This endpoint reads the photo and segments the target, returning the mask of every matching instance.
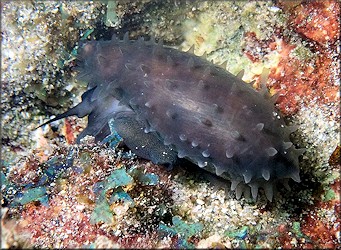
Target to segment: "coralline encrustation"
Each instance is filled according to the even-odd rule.
[[[2,184],[10,200],[20,192],[34,200],[22,205],[8,207],[7,201],[2,198],[2,247],[84,247],[103,248],[134,247],[138,248],[159,247],[180,247],[184,240],[170,234],[162,239],[156,230],[161,218],[172,233],[172,218],[178,215],[187,226],[203,224],[203,231],[187,239],[188,246],[208,248],[256,248],[281,248],[303,247],[332,248],[340,245],[340,184],[339,161],[335,159],[339,142],[339,68],[338,57],[339,11],[339,1],[301,1],[255,2],[179,1],[177,8],[173,8],[172,1],[161,1],[156,4],[150,0],[118,2],[115,9],[117,20],[113,18],[110,28],[102,24],[100,16],[109,22],[114,15],[106,15],[106,2],[61,2],[41,1],[1,3],[3,28],[2,51],[2,169],[5,176],[1,176]],[[139,217],[129,217],[126,224],[114,229],[106,223],[90,224],[89,219],[95,205],[96,198],[92,188],[95,182],[104,180],[117,168],[121,167],[115,159],[122,159],[122,155],[91,144],[91,137],[83,141],[89,145],[79,149],[80,154],[75,154],[75,164],[82,167],[89,175],[80,173],[78,168],[61,171],[62,176],[52,175],[46,179],[53,193],[48,193],[48,207],[38,201],[40,192],[34,192],[34,186],[18,187],[41,179],[46,173],[48,160],[58,159],[63,162],[68,152],[64,145],[73,142],[85,125],[81,120],[70,119],[30,132],[46,118],[46,109],[51,113],[64,112],[63,107],[71,105],[68,101],[59,99],[65,92],[64,86],[77,95],[83,91],[68,75],[57,73],[60,69],[52,67],[59,58],[49,59],[53,51],[45,50],[41,40],[63,45],[68,59],[78,40],[85,39],[82,35],[98,37],[98,31],[108,31],[107,38],[111,37],[112,32],[122,34],[129,30],[134,38],[143,35],[156,37],[179,49],[186,50],[195,42],[196,54],[208,50],[208,58],[219,64],[229,59],[226,68],[235,74],[244,68],[246,73],[243,78],[246,82],[256,80],[254,86],[259,87],[258,80],[263,68],[271,68],[268,84],[271,93],[281,92],[277,104],[282,113],[294,115],[290,118],[300,126],[292,139],[307,149],[301,165],[301,183],[293,185],[299,192],[280,192],[275,203],[268,204],[262,195],[256,204],[243,199],[236,201],[231,193],[214,189],[195,175],[181,169],[174,169],[170,172],[152,164],[146,164],[129,153],[130,163],[139,167],[143,165],[148,173],[157,175],[163,188],[158,189],[158,185],[136,189],[125,186],[113,196],[109,189],[107,200],[116,202],[112,209],[122,216],[127,212],[135,216],[140,211]],[[45,68],[49,73],[45,75],[26,67],[30,62],[38,62],[39,68]],[[118,201],[119,197],[126,197],[122,190],[134,198],[134,208],[129,207],[129,201]],[[26,84],[29,92],[36,88],[42,90],[29,96],[23,94]],[[66,72],[70,72],[74,62],[65,60]],[[60,19],[66,17],[64,10],[71,15],[66,19],[66,26],[60,26]],[[53,109],[45,104],[55,105],[55,96],[63,103]],[[45,23],[58,33],[44,32]],[[151,231],[136,231],[133,225],[138,222],[141,230],[147,228]],[[162,199],[165,188],[170,191],[166,201]],[[62,6],[45,12],[44,6]],[[24,70],[7,70],[21,65],[25,65]],[[35,35],[37,30],[41,39],[31,39],[30,34]],[[48,99],[41,95],[45,89],[48,94]],[[299,23],[305,23],[307,29],[302,28]],[[130,192],[140,192],[139,196]],[[23,29],[26,35],[20,36]],[[18,19],[26,22],[16,23]],[[55,79],[59,87],[55,88]],[[75,98],[73,104],[80,100]]]

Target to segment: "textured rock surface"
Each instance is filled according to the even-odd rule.
[[[199,246],[203,247],[254,248],[296,247],[334,248],[340,244],[340,186],[339,161],[335,159],[340,139],[339,86],[339,1],[312,2],[300,1],[294,2],[280,1],[275,5],[271,2],[212,2],[182,3],[174,9],[172,1],[140,1],[132,3],[116,3],[116,22],[112,15],[107,16],[107,3],[61,2],[46,1],[18,2],[1,2],[2,32],[2,171],[2,247],[81,247],[88,246],[97,248],[138,247],[146,248]],[[74,81],[72,75],[72,53],[77,41],[86,36],[110,38],[113,33],[122,35],[130,29],[132,37],[143,35],[164,39],[167,44],[186,51],[194,42],[197,53],[207,51],[208,58],[219,64],[227,60],[227,69],[235,74],[245,68],[245,81],[256,80],[254,87],[258,88],[259,78],[264,66],[271,69],[267,84],[272,92],[281,92],[277,105],[299,127],[293,139],[296,144],[307,149],[301,164],[301,183],[292,185],[293,192],[280,192],[276,202],[270,204],[263,198],[256,203],[235,199],[233,194],[211,186],[191,171],[176,169],[170,172],[128,154],[123,154],[92,144],[89,137],[75,152],[73,166],[69,170],[66,158],[69,148],[85,124],[79,119],[69,119],[32,131],[49,114],[60,113],[73,103],[78,103],[85,87]],[[123,165],[144,167],[147,173],[159,175],[159,187],[125,186],[123,191],[130,195],[139,209],[129,207],[122,203],[114,203],[108,210],[117,220],[112,224],[103,223],[91,224],[90,217],[95,207],[93,189],[96,183],[104,180],[116,169]],[[197,222],[203,225],[202,231],[186,239],[176,235],[173,216],[185,222],[176,224],[192,229]],[[24,194],[26,204],[12,207],[7,202],[20,193]],[[166,224],[169,236],[160,237],[159,222]],[[45,193],[43,188],[32,190],[32,183],[50,191]],[[112,189],[107,194],[109,203],[111,195]],[[61,67],[58,63],[59,58],[64,61]],[[44,206],[47,197],[49,207]],[[104,22],[109,19],[116,23]]]

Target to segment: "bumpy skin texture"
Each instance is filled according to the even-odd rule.
[[[200,167],[232,182],[231,188],[236,191],[237,199],[241,196],[247,186],[251,187],[252,196],[256,199],[259,186],[263,188],[268,199],[272,200],[272,187],[274,182],[291,178],[299,183],[298,157],[302,152],[294,147],[289,138],[292,128],[287,127],[283,119],[270,100],[234,75],[202,58],[192,54],[165,47],[152,41],[131,41],[126,37],[122,40],[113,37],[111,41],[91,41],[81,47],[79,53],[79,78],[88,82],[89,89],[83,96],[81,104],[54,119],[59,119],[70,115],[89,116],[88,126],[80,137],[88,134],[95,135],[97,140],[103,139],[109,132],[106,122],[110,119],[115,119],[117,132],[127,141],[132,151],[141,156],[157,163],[167,163],[174,164],[176,157],[188,159]],[[139,152],[139,148],[146,148],[143,152]]]

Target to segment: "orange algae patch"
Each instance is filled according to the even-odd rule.
[[[258,39],[256,33],[254,32],[246,32],[245,35],[245,46],[242,51],[253,63],[261,61],[263,57],[271,51],[273,51],[277,49],[277,45],[275,41],[275,37],[273,36],[268,39],[264,40],[262,40]]]
[[[339,234],[341,227],[341,220],[340,216],[341,210],[340,197],[336,196],[335,198],[326,202],[321,200],[313,204],[310,209],[306,210],[302,218],[299,220],[300,228],[298,232],[293,231],[287,224],[281,224],[277,227],[278,235],[278,239],[282,247],[286,249],[298,248],[305,249],[310,249],[314,248],[321,249],[336,249],[339,245]],[[341,190],[340,185],[340,179],[330,186],[332,190],[339,194]]]
[[[340,214],[341,210],[340,197],[341,196],[337,195],[334,199],[327,202],[320,201],[314,205],[314,209],[303,218],[302,228],[302,232],[306,235],[316,244],[318,248],[324,248],[322,249],[331,248],[336,248],[339,244],[338,240],[337,235],[341,229],[341,219]],[[340,180],[337,180],[331,187],[338,195],[340,192]],[[330,214],[322,211],[333,211],[334,219],[330,218]],[[328,216],[328,220],[324,218]]]
[[[301,1],[297,2],[285,1],[280,1],[279,5],[289,16],[289,21],[288,26],[300,35],[308,44],[304,46],[314,54],[314,58],[306,59],[303,60],[291,55],[296,46],[295,44],[291,44],[284,38],[281,43],[280,58],[278,65],[272,69],[269,78],[273,80],[270,82],[270,86],[281,94],[278,101],[279,109],[286,114],[292,114],[298,111],[302,105],[309,106],[313,102],[320,104],[327,104],[339,102],[339,87],[337,82],[339,78],[339,73],[338,62],[341,56],[337,52],[337,42],[340,35],[339,23],[340,3],[333,0],[329,1]]]
[[[323,46],[329,43],[333,43],[339,38],[340,34],[339,26],[340,4],[337,0],[325,0],[323,1],[303,1],[299,4],[293,5],[291,1],[281,1],[280,3],[283,7],[285,11],[289,11],[291,24],[296,32],[299,33]]]
[[[255,33],[249,32],[245,34],[245,46],[242,51],[252,62],[273,61],[273,56],[277,53],[278,55],[271,66],[268,83],[267,83],[271,93],[279,93],[279,97],[277,101],[278,108],[286,115],[294,114],[303,106],[309,106],[313,103],[320,104],[330,104],[334,105],[339,102],[340,97],[339,92],[339,65],[340,55],[337,49],[340,35],[339,22],[339,3],[335,1],[281,1],[277,4],[288,16],[288,21],[286,31],[279,27],[273,35],[263,40],[258,39]],[[294,38],[298,36],[302,39]]]
[[[280,96],[278,100],[279,109],[286,114],[292,114],[298,111],[299,107],[303,104],[308,106],[311,102],[326,103],[336,102],[338,98],[339,87],[335,85],[334,81],[333,62],[328,52],[319,54],[316,59],[306,62],[290,56],[291,52],[296,46],[285,43],[283,40],[280,47],[282,47],[280,61],[276,68],[272,68],[269,75],[270,85],[275,91],[280,93]]]
[[[77,209],[77,204],[71,204],[72,201],[61,197],[56,197],[49,202],[49,207],[47,207],[33,203],[28,204],[22,213],[22,218],[19,225],[22,231],[28,232],[32,236],[31,240],[33,244],[42,244],[45,246],[55,246],[62,243],[61,247],[70,248],[81,245],[85,243],[94,241],[98,235],[97,228],[90,224],[88,216],[83,212]],[[68,203],[69,207],[65,207],[66,203]]]
[[[341,148],[338,144],[333,152],[330,157],[328,163],[332,166],[336,166],[340,165],[341,154],[340,150]]]
[[[66,140],[68,144],[74,144],[76,139],[75,134],[75,130],[72,125],[72,123],[68,120],[70,119],[65,119],[63,128],[63,132],[62,132],[65,137]]]

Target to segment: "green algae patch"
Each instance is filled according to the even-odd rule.
[[[6,177],[6,175],[2,172],[0,172],[1,186],[1,190],[5,189],[10,183],[9,182]]]
[[[136,165],[128,170],[128,172],[133,178],[138,180],[142,185],[157,185],[159,182],[159,176],[153,173],[144,173],[144,169],[138,168]]]
[[[102,187],[103,187],[104,192],[108,191],[108,190],[116,188],[121,186],[125,186],[133,183],[133,178],[129,175],[127,173],[125,169],[124,168],[113,171],[113,173],[102,182],[96,183],[99,185]]]
[[[159,181],[159,176],[153,173],[145,173],[144,168],[139,168],[135,166],[127,170],[125,167],[118,169],[114,170],[109,176],[102,181],[95,183],[93,190],[96,195],[96,205],[94,210],[91,215],[91,223],[95,224],[99,222],[109,223],[109,224],[113,222],[114,214],[112,206],[118,203],[125,205],[130,208],[132,208],[136,205],[134,201],[129,194],[125,191],[124,187],[131,185],[137,182],[143,185],[157,185]]]
[[[241,239],[245,239],[245,237],[246,237],[249,230],[249,227],[248,226],[245,226],[241,227],[241,228],[237,230],[229,231],[225,232],[225,235],[231,238]]]
[[[118,190],[112,194],[109,200],[110,205],[111,204],[115,202],[123,202],[121,203],[126,204],[130,207],[134,207],[135,204],[132,198],[131,198],[127,192],[125,192],[122,188],[118,188]]]
[[[172,217],[173,227],[177,232],[178,234],[187,239],[195,235],[197,235],[203,230],[203,226],[201,223],[197,223],[189,224],[181,220],[182,219],[178,216]]]
[[[133,183],[133,178],[127,173],[125,167],[120,169],[114,170],[112,174],[105,179],[104,181],[96,183],[94,187],[94,191],[98,196],[96,199],[96,205],[94,210],[91,215],[90,222],[91,224],[95,224],[101,222],[111,224],[113,221],[113,213],[109,205],[117,201],[121,201],[129,205],[129,207],[133,207],[134,203],[131,197],[120,187],[125,186]],[[115,189],[109,200],[106,197],[106,192],[112,189]]]
[[[109,27],[114,27],[119,23],[119,19],[116,12],[117,5],[116,1],[108,1],[107,4],[107,9],[105,19],[105,25]]]
[[[95,208],[91,215],[90,219],[90,223],[93,224],[100,223],[98,222],[103,222],[109,224],[111,224],[113,221],[113,215],[108,202],[105,197],[101,197],[97,203]]]
[[[106,137],[103,139],[102,144],[108,143],[110,148],[115,148],[122,140],[121,136],[119,135],[115,129],[114,123],[114,119],[110,119],[108,123],[110,131],[110,134]]]
[[[305,236],[304,235],[301,231],[301,229],[300,222],[293,222],[293,226],[292,227],[293,233],[295,233],[297,237],[301,238]]]
[[[330,189],[328,189],[323,196],[323,198],[322,198],[324,202],[329,202],[327,201],[334,200],[336,198],[336,194],[335,194],[334,190]]]
[[[43,205],[47,205],[48,201],[48,197],[46,192],[46,188],[44,187],[35,187],[37,188],[32,188],[24,191],[21,197],[15,199],[13,203],[17,203],[21,205],[24,205],[30,202],[35,201],[40,201]]]
[[[146,174],[139,176],[139,180],[142,184],[147,185],[157,185],[159,181],[159,177],[156,174],[152,173],[146,173]]]
[[[85,40],[93,33],[94,29],[87,29],[83,34],[81,38],[79,39],[81,40]]]
[[[117,169],[119,170],[115,170],[107,179],[107,181],[108,185],[107,188],[112,187],[114,188],[120,186],[124,186],[132,183],[133,180],[131,176],[127,174],[126,170],[124,169]]]
[[[192,224],[184,222],[179,216],[175,216],[171,219],[173,224],[171,227],[164,224],[165,223],[160,223],[158,230],[159,233],[162,237],[171,236],[171,237],[178,236],[177,246],[180,248],[194,248],[194,245],[188,242],[188,239],[201,233],[203,229],[203,225],[200,223],[192,223]]]

